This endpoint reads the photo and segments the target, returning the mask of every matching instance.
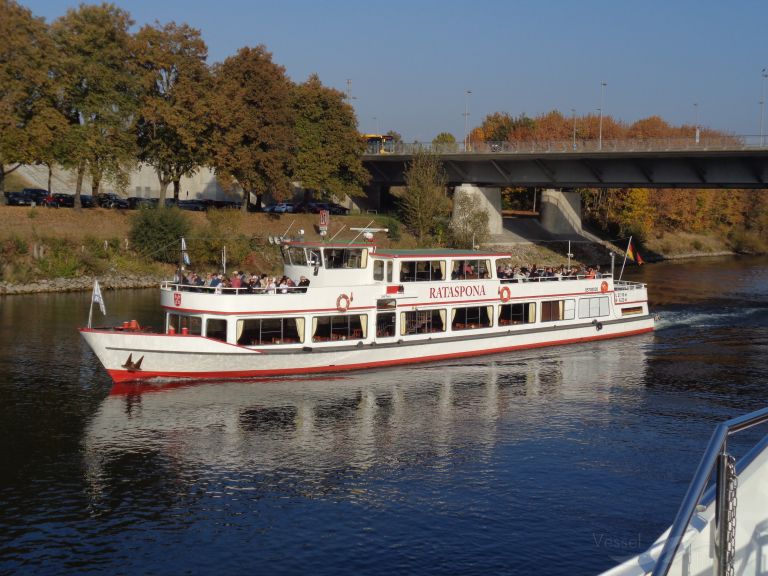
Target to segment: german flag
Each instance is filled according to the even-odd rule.
[[[628,258],[633,261],[640,265],[644,264],[644,261],[640,255],[634,247],[630,238],[626,254]]]

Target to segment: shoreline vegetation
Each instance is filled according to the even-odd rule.
[[[175,265],[170,261],[163,263],[135,250],[130,240],[132,223],[137,213],[103,209],[94,209],[82,211],[0,206],[0,296],[54,292],[89,291],[97,278],[103,290],[153,287],[173,276]],[[317,215],[309,214],[272,215],[260,213],[244,214],[236,209],[207,213],[185,213],[184,217],[190,225],[187,241],[194,271],[211,271],[219,269],[220,248],[226,244],[230,256],[228,270],[244,268],[248,272],[276,273],[282,267],[278,249],[268,241],[270,237],[304,230],[304,238],[309,241],[321,241],[317,226]],[[646,241],[640,253],[647,262],[700,257],[726,256],[737,254],[724,241],[713,235],[682,233],[668,233]],[[391,217],[376,215],[353,215],[340,218],[332,218],[328,238],[340,231],[339,238],[351,239],[350,228],[367,226],[374,219],[374,225],[391,228],[390,234],[377,236],[377,246],[411,248],[418,246],[415,239],[400,229],[400,224]],[[559,265],[566,262],[567,243],[540,244],[533,241],[504,248],[495,245],[494,250],[513,252],[517,264]],[[574,262],[585,264],[610,262],[607,247],[596,244],[582,244],[573,246]],[[177,246],[170,246],[170,252],[178,252]],[[623,256],[618,252],[616,261],[620,262]]]

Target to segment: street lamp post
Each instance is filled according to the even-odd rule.
[[[473,92],[470,90],[466,90],[465,95],[465,111],[463,115],[465,119],[465,134],[464,147],[466,153],[469,149],[469,97]]]
[[[573,151],[576,151],[576,110],[575,108],[571,108],[573,122],[572,139],[572,145]]]
[[[600,114],[599,121],[599,137],[598,150],[602,150],[602,133],[603,117],[604,95],[604,91],[607,84],[605,81],[601,81],[600,107],[599,110]]]
[[[698,101],[694,102],[695,120],[695,144],[699,145],[700,141],[699,115],[699,105]]]
[[[764,118],[765,96],[765,81],[768,76],[767,68],[763,68],[761,74],[761,91],[760,106],[761,110],[760,121],[760,142],[761,146],[764,146]]]

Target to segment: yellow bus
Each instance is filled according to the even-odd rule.
[[[390,135],[374,134],[362,134],[366,142],[366,154],[390,154],[394,153],[395,145],[394,137]]]

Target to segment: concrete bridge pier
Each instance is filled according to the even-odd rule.
[[[558,235],[582,234],[582,224],[581,197],[578,192],[564,191],[552,189],[546,189],[541,192],[541,201],[540,206],[542,227],[550,233]]]
[[[486,210],[489,216],[489,234],[494,235],[503,234],[503,223],[501,209],[501,187],[482,187],[472,184],[464,183],[454,188],[454,200],[461,194],[467,194],[480,200],[480,206]]]

